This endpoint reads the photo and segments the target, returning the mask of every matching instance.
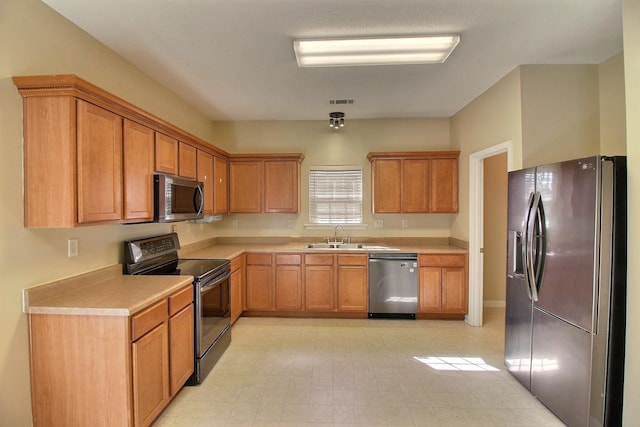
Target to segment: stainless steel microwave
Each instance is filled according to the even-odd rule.
[[[204,217],[204,202],[203,183],[198,181],[169,175],[157,174],[154,177],[154,222],[172,222],[199,219]]]

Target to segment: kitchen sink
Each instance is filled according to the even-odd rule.
[[[326,249],[324,250],[331,249],[351,250],[358,249],[365,249],[365,246],[362,244],[354,243],[350,243],[332,242],[326,243],[313,243],[305,245],[305,249]]]

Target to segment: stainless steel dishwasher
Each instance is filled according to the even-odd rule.
[[[369,253],[369,318],[398,318],[415,319],[418,303],[418,266],[416,253]]]

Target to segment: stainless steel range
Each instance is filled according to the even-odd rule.
[[[200,384],[222,355],[231,342],[230,315],[230,288],[229,284],[230,262],[225,259],[179,259],[177,252],[180,246],[177,234],[173,233],[152,237],[124,242],[125,256],[124,273],[136,275],[190,275],[194,277],[194,292],[195,324],[194,373],[187,383],[191,385]]]

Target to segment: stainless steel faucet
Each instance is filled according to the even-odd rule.
[[[334,227],[334,242],[337,242],[337,231],[338,227],[342,228],[343,234],[344,232],[344,227],[340,224],[339,224]]]

